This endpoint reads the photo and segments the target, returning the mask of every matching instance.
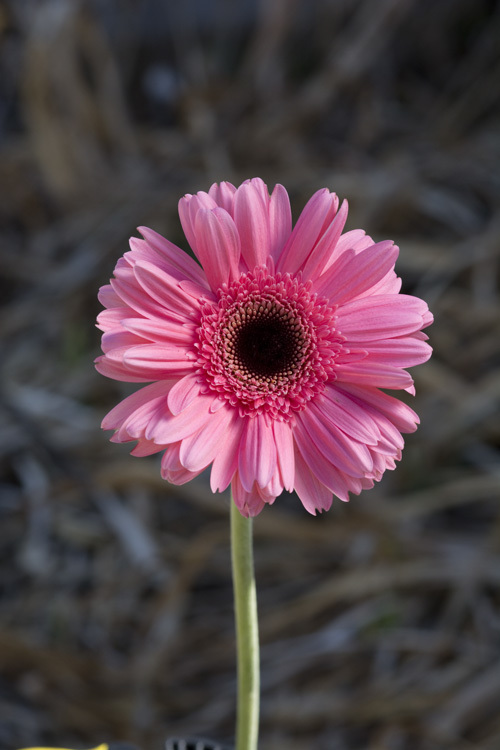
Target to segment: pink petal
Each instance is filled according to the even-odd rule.
[[[376,422],[380,433],[380,438],[375,450],[379,453],[387,455],[400,457],[400,453],[404,446],[404,440],[398,428],[384,415],[372,408],[365,406]]]
[[[323,227],[325,219],[329,213],[336,196],[332,196],[326,188],[318,191],[313,195],[304,208],[290,237],[285,246],[277,262],[277,271],[285,273],[296,273],[307,259],[319,236]]]
[[[333,251],[331,256],[327,261],[323,270],[323,274],[335,263],[342,254],[350,250],[354,250],[355,254],[357,254],[368,247],[375,244],[372,238],[367,235],[364,230],[356,229],[344,233],[339,239]]]
[[[163,307],[144,290],[132,271],[126,275],[115,269],[116,278],[110,280],[113,288],[123,301],[128,306],[133,310],[132,317],[134,317],[134,313],[146,318],[157,318],[166,316],[172,320],[176,320],[182,323],[190,321],[186,315],[184,310],[182,314],[167,309]],[[192,312],[191,307],[187,310]]]
[[[392,269],[378,282],[372,287],[358,296],[363,297],[369,295],[373,296],[378,295],[390,294],[391,295],[396,295],[401,291],[402,281]]]
[[[414,338],[422,341],[426,341],[430,338],[427,334],[422,331],[417,331],[410,335]]]
[[[195,224],[197,243],[196,253],[204,269],[211,288],[215,291],[220,288],[223,284],[236,280],[239,276],[240,241],[236,227],[232,219],[224,209],[217,208],[211,211],[202,209],[197,213]]]
[[[368,356],[369,361],[384,363],[393,367],[400,367],[404,368],[411,367],[426,362],[430,357],[432,353],[432,348],[424,341],[409,336],[405,337],[370,342],[367,344]]]
[[[164,379],[170,374],[183,375],[188,373],[195,365],[194,361],[187,358],[187,350],[184,346],[174,345],[144,344],[127,349],[123,354],[123,364],[134,374],[154,380]],[[109,354],[112,356],[114,352]]]
[[[168,398],[168,406],[171,412],[174,416],[179,414],[197,398],[201,392],[200,377],[197,373],[191,373],[177,381],[170,391]]]
[[[251,185],[254,190],[259,194],[265,206],[267,206],[269,202],[269,192],[266,184],[260,177],[255,177],[244,181],[242,184],[245,185]]]
[[[239,458],[239,472],[241,483],[246,490],[250,491],[255,480],[260,487],[265,487],[270,480],[276,468],[277,456],[272,426],[268,425],[264,417],[259,415],[246,419],[246,431],[243,433]]]
[[[348,251],[341,256],[319,280],[315,286],[315,290],[319,294],[329,298],[331,303],[340,305],[370,290],[393,269],[399,250],[391,241],[385,241],[376,244],[356,255],[353,251]]]
[[[208,287],[205,275],[200,267],[193,258],[159,234],[151,229],[141,226],[138,230],[150,246],[156,250],[172,267],[180,272],[181,276],[199,284],[205,288],[209,288]]]
[[[157,377],[148,372],[143,371],[140,373],[134,371],[129,367],[124,364],[123,359],[124,352],[128,351],[128,346],[122,350],[113,350],[105,355],[96,358],[94,362],[96,370],[101,374],[107,377],[123,382],[149,382],[157,379]]]
[[[187,292],[196,300],[213,296],[202,268],[191,258],[177,248],[183,262],[175,263],[171,262],[158,252],[154,251],[147,241],[131,238],[129,242],[134,249],[126,254],[118,261],[117,268],[123,268],[121,261],[126,260],[125,268],[130,271],[139,263],[146,263],[152,265],[168,275],[171,284]],[[198,272],[193,273],[189,266],[185,265],[183,255]]]
[[[360,361],[364,359],[368,356],[368,352],[366,349],[358,348],[343,349],[339,352],[335,358],[336,365],[342,364],[346,363],[347,364]]]
[[[213,416],[210,412],[210,406],[213,400],[213,394],[204,395],[200,394],[197,399],[190,403],[188,407],[178,415],[172,415],[167,408],[163,413],[157,413],[156,417],[151,421],[145,434],[146,439],[154,440],[156,443],[164,445],[173,442],[180,441],[200,430]]]
[[[355,399],[362,407],[368,405],[388,418],[397,428],[400,432],[409,433],[414,432],[420,420],[418,416],[407,404],[392,396],[384,393],[372,386],[363,387],[350,383],[340,383],[337,387]]]
[[[361,298],[343,305],[337,311],[338,330],[351,342],[367,342],[372,340],[383,339],[409,334],[421,328],[423,314],[427,306],[420,300],[415,297],[404,295],[379,295],[381,296]]]
[[[423,323],[422,327],[424,328],[430,326],[433,322],[434,321],[434,317],[432,313],[431,313],[429,309],[425,309],[423,313]]]
[[[360,362],[356,362],[349,364],[340,365],[336,368],[337,382],[342,383],[352,383],[396,390],[403,389],[413,388],[413,380],[407,371],[393,367],[383,362],[372,361],[368,358]]]
[[[159,452],[164,449],[164,446],[160,446],[153,442],[144,439],[140,439],[136,446],[129,454],[138,457],[143,457],[147,456],[152,455]]]
[[[377,427],[371,418],[362,407],[340,390],[336,388],[335,384],[328,384],[323,393],[310,404],[310,408],[317,417],[324,415],[338,428],[351,437],[358,441],[367,445],[376,445],[379,438]]]
[[[293,487],[295,471],[293,444],[293,432],[291,426],[287,423],[280,421],[274,421],[273,427],[278,463],[283,485],[289,492],[293,492]]]
[[[123,423],[113,438],[118,442],[126,441],[131,438],[136,439],[143,439],[146,431],[151,421],[156,418],[158,412],[162,412],[166,407],[166,400],[165,396],[160,396],[151,400],[137,408]]]
[[[133,334],[123,329],[116,329],[104,333],[101,339],[101,347],[104,354],[108,354],[112,349],[127,348],[143,344],[146,341],[141,337]]]
[[[132,267],[139,261],[145,261],[154,264],[168,272],[176,278],[186,277],[164,257],[161,253],[156,251],[146,240],[133,237],[129,238],[130,251],[124,253],[122,257]],[[178,252],[184,254],[180,248],[177,248]]]
[[[98,298],[100,302],[104,307],[109,308],[121,307],[124,304],[120,296],[116,294],[111,285],[107,284],[100,288],[98,294]]]
[[[165,404],[170,389],[173,385],[173,381],[159,381],[146,386],[135,392],[124,399],[107,414],[104,418],[101,425],[102,429],[107,430],[111,429],[116,430],[120,428],[139,408],[150,405],[152,412],[156,410],[158,399],[165,399]]]
[[[316,447],[302,424],[298,422],[294,431],[295,447],[295,454],[298,449],[302,458],[318,481],[343,501],[349,501],[348,492],[347,479],[346,475],[329,461]]]
[[[317,511],[321,512],[330,508],[333,501],[332,492],[325,485],[321,483],[311,471],[302,457],[300,452],[296,447],[295,454],[295,464],[296,468],[295,477],[295,490],[306,510],[314,516]]]
[[[183,439],[181,443],[179,455],[182,465],[190,471],[198,471],[207,467],[213,460],[218,451],[223,450],[226,437],[226,427],[230,420],[232,410],[229,408],[223,408],[212,414],[210,419],[208,419],[198,431]]]
[[[274,189],[271,195],[269,205],[269,252],[275,261],[277,261],[286,242],[291,234],[292,228],[292,219],[290,203],[288,193],[282,185],[277,184]]]
[[[242,515],[246,517],[253,517],[259,514],[263,508],[265,503],[255,483],[248,492],[242,485],[238,472],[234,476],[231,485],[231,491],[233,500]]]
[[[314,413],[310,410],[306,410],[298,415],[297,421],[301,423],[309,435],[310,440],[317,450],[321,454],[332,464],[344,473],[350,476],[359,477],[365,475],[369,475],[373,468],[373,460],[367,446],[349,437],[334,425],[326,414],[318,411]]]
[[[104,332],[120,327],[124,319],[133,316],[133,312],[129,307],[123,306],[117,306],[101,311],[97,317],[97,327]]]
[[[181,280],[178,285],[181,290],[192,297],[196,302],[198,306],[207,301],[217,302],[217,297],[211,289],[208,289],[208,282],[206,280],[207,288],[203,288],[197,283],[187,280]]]
[[[195,326],[165,319],[133,318],[129,317],[122,321],[122,326],[128,331],[160,344],[180,344],[185,346],[189,346],[193,344],[194,338]]]
[[[195,195],[186,194],[179,202],[178,206],[179,216],[184,233],[193,251],[197,256],[197,235],[195,227],[195,223],[197,214],[200,209],[205,209],[212,210],[217,207],[217,204],[211,196],[201,190]]]
[[[241,254],[249,269],[253,270],[256,266],[264,265],[270,250],[270,241],[268,211],[269,196],[267,194],[267,202],[264,201],[261,190],[251,181],[240,186],[236,192],[234,204],[234,219],[239,235],[241,243]]]
[[[347,219],[348,209],[348,202],[344,200],[341,206],[333,221],[329,225],[313,249],[305,264],[303,271],[305,278],[317,279],[323,271],[335,248],[343,230]]]
[[[217,394],[214,399],[210,407],[210,413],[214,413],[228,404],[227,400],[219,394]]]
[[[238,412],[235,408],[232,412],[230,423],[225,427],[225,438],[223,448],[216,453],[211,470],[210,485],[213,492],[225,490],[232,480],[238,467],[238,461],[241,438],[246,421],[239,416]]]
[[[218,206],[224,209],[233,217],[234,196],[236,192],[236,187],[228,182],[221,182],[220,184],[214,183],[208,191],[209,195],[215,202]]]
[[[276,498],[278,496],[282,493],[284,488],[279,469],[277,466],[276,469],[267,485],[264,487],[258,487],[259,491],[266,503],[272,504]]]
[[[199,305],[193,297],[182,290],[177,280],[154,265],[145,261],[139,261],[134,267],[134,274],[143,290],[164,309],[169,312],[173,312],[179,316],[185,316],[186,320],[190,318],[195,318],[199,316]]]
[[[177,441],[172,443],[167,446],[163,455],[161,463],[162,472],[177,472],[184,468],[181,463],[179,455],[181,442]]]
[[[183,485],[191,481],[197,477],[202,473],[203,469],[199,471],[191,472],[183,467],[177,471],[170,471],[162,469],[161,475],[164,480],[172,484],[179,486]]]
[[[175,443],[167,448],[162,458],[161,465],[161,470],[162,478],[169,482],[177,485],[181,485],[186,483],[197,477],[203,470],[192,472],[182,466],[179,459],[179,455],[180,443]]]

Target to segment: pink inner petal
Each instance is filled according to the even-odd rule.
[[[211,211],[203,209],[197,212],[195,227],[197,242],[197,255],[204,268],[211,288],[215,291],[224,284],[237,279],[239,275],[240,241],[237,229],[232,219],[224,209],[218,208]]]
[[[345,225],[347,219],[348,209],[348,202],[344,201],[334,219],[330,223],[314,247],[304,266],[303,271],[305,278],[317,279],[323,271],[327,262],[332,255]]]
[[[268,208],[269,197],[265,188],[267,200],[265,200],[259,187],[252,181],[242,185],[236,192],[234,204],[234,219],[241,241],[241,254],[249,269],[253,270],[256,266],[264,265],[269,254],[270,246],[270,240]]]
[[[336,197],[331,195],[327,189],[323,189],[316,192],[308,202],[302,212],[293,231],[284,248],[276,265],[278,271],[285,273],[296,273],[308,257],[321,232],[326,218]]]
[[[278,260],[285,244],[292,231],[292,219],[290,203],[288,193],[282,185],[277,184],[271,194],[269,206],[269,253],[275,262]]]

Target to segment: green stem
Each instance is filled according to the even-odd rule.
[[[238,687],[236,741],[236,750],[257,750],[259,717],[259,704],[260,682],[258,625],[256,591],[253,561],[252,524],[253,519],[243,517],[231,498],[231,547],[236,626]]]

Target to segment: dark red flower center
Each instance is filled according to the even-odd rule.
[[[294,411],[301,410],[314,395],[322,391],[327,380],[334,377],[333,362],[343,339],[336,333],[334,309],[310,293],[310,287],[287,275],[270,276],[263,268],[243,276],[229,287],[220,290],[219,304],[205,303],[201,320],[198,364],[210,389],[216,391],[244,413],[268,412],[272,418],[290,419]]]
[[[250,320],[238,331],[234,345],[234,355],[239,364],[241,369],[260,378],[269,378],[283,373],[291,375],[299,357],[299,351],[301,338],[300,332],[293,329],[283,316],[276,314]]]

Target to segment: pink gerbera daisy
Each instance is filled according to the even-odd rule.
[[[180,220],[189,243],[200,264],[151,229],[139,228],[144,239],[130,239],[131,249],[117,263],[112,281],[99,292],[105,309],[98,318],[104,354],[95,362],[100,373],[117,380],[150,383],[121,402],[103,419],[103,429],[115,429],[114,442],[138,441],[132,453],[138,457],[162,451],[161,476],[177,485],[188,481],[211,465],[211,489],[221,491],[231,485],[234,500],[243,515],[255,516],[284,490],[295,491],[309,513],[329,509],[334,495],[347,502],[349,495],[370,487],[401,458],[402,432],[413,432],[419,420],[413,409],[379,389],[402,389],[414,393],[413,381],[405,368],[427,361],[432,351],[422,330],[433,321],[427,306],[421,299],[399,293],[401,284],[393,269],[399,249],[390,240],[376,243],[360,229],[343,233],[348,205],[324,188],[310,198],[293,230],[287,191],[278,184],[270,196],[264,182],[256,177],[237,188],[227,182],[212,185],[209,191],[184,196],[179,203]]]

